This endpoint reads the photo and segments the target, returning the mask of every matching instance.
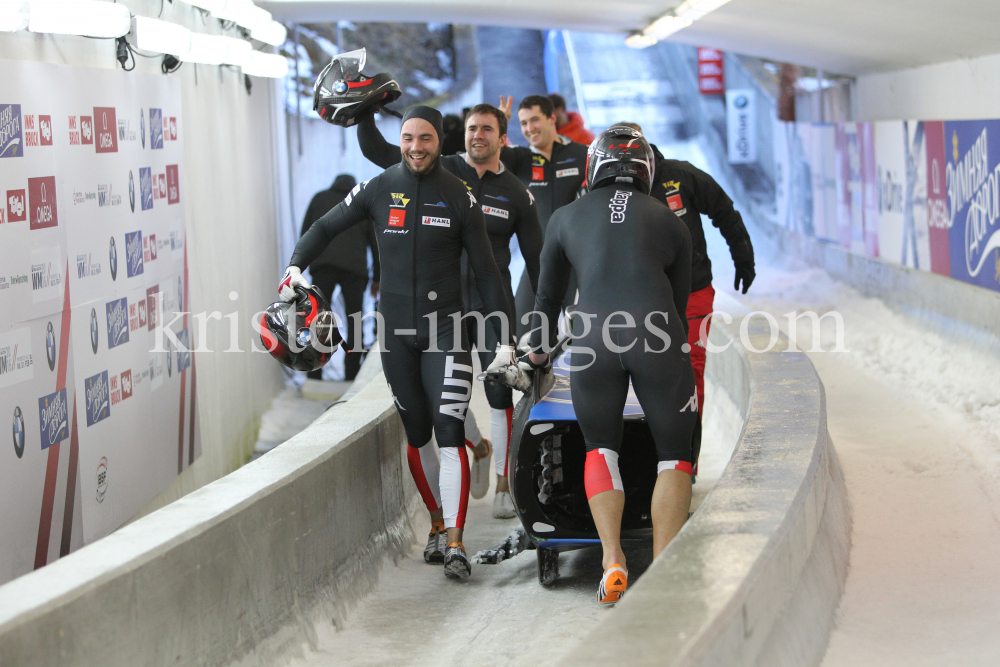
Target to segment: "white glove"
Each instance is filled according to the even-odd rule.
[[[298,287],[310,288],[312,286],[302,277],[301,270],[295,266],[289,266],[286,271],[282,280],[279,285],[278,295],[281,300],[287,302],[293,302],[296,298],[295,288]]]
[[[532,375],[521,368],[517,362],[514,345],[497,345],[497,355],[480,379],[504,385],[522,392],[530,391],[532,384]]]
[[[513,345],[498,344],[496,350],[496,355],[494,359],[488,367],[486,372],[497,370],[504,366],[514,364],[516,360],[516,353]]]

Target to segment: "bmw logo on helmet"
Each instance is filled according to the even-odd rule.
[[[47,326],[46,337],[46,357],[50,370],[54,370],[56,361],[56,343],[53,324],[50,321]]]
[[[109,262],[113,281],[116,280],[117,272],[117,251],[114,237],[110,237],[109,256]]]
[[[140,123],[140,132],[142,148],[145,149],[145,133],[144,114],[144,110],[140,108],[140,117],[139,115]]]
[[[130,169],[129,178],[129,199],[131,211],[134,213],[135,196],[134,183],[133,173]]]
[[[23,415],[19,406],[14,409],[12,433],[13,433],[13,441],[15,452],[18,458],[22,458],[25,444],[25,427]]]
[[[96,309],[92,308],[90,326],[90,333],[92,349],[93,353],[96,354],[98,349],[99,339],[99,335],[98,322],[96,313]]]
[[[341,94],[345,93],[349,88],[347,84],[344,80],[341,79],[334,82],[333,87],[335,93]]]

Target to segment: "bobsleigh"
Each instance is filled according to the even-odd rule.
[[[510,448],[509,480],[513,502],[521,525],[496,547],[476,554],[475,561],[485,564],[497,564],[525,550],[537,551],[539,583],[550,586],[559,577],[558,560],[560,552],[601,545],[590,511],[584,486],[585,445],[571,397],[570,378],[573,357],[568,338],[562,338],[551,354],[552,366],[535,372],[531,388],[514,407]],[[625,408],[623,442],[618,463],[625,492],[625,501],[621,530],[622,543],[652,540],[651,499],[657,476],[657,459],[654,443],[642,408],[630,384]],[[581,353],[579,363],[584,365],[590,356]],[[695,443],[699,443],[701,434],[696,434]]]

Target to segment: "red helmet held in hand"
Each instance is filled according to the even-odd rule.
[[[296,300],[289,302],[277,302],[270,305],[263,313],[259,327],[262,342],[269,353],[282,364],[294,370],[307,372],[319,369],[328,362],[342,341],[341,336],[327,302],[320,289],[313,286],[308,288],[296,287]]]

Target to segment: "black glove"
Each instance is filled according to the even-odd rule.
[[[746,294],[755,277],[755,272],[753,259],[748,261],[739,261],[735,262],[735,274],[734,289],[739,291],[741,279],[743,284],[742,293]]]

